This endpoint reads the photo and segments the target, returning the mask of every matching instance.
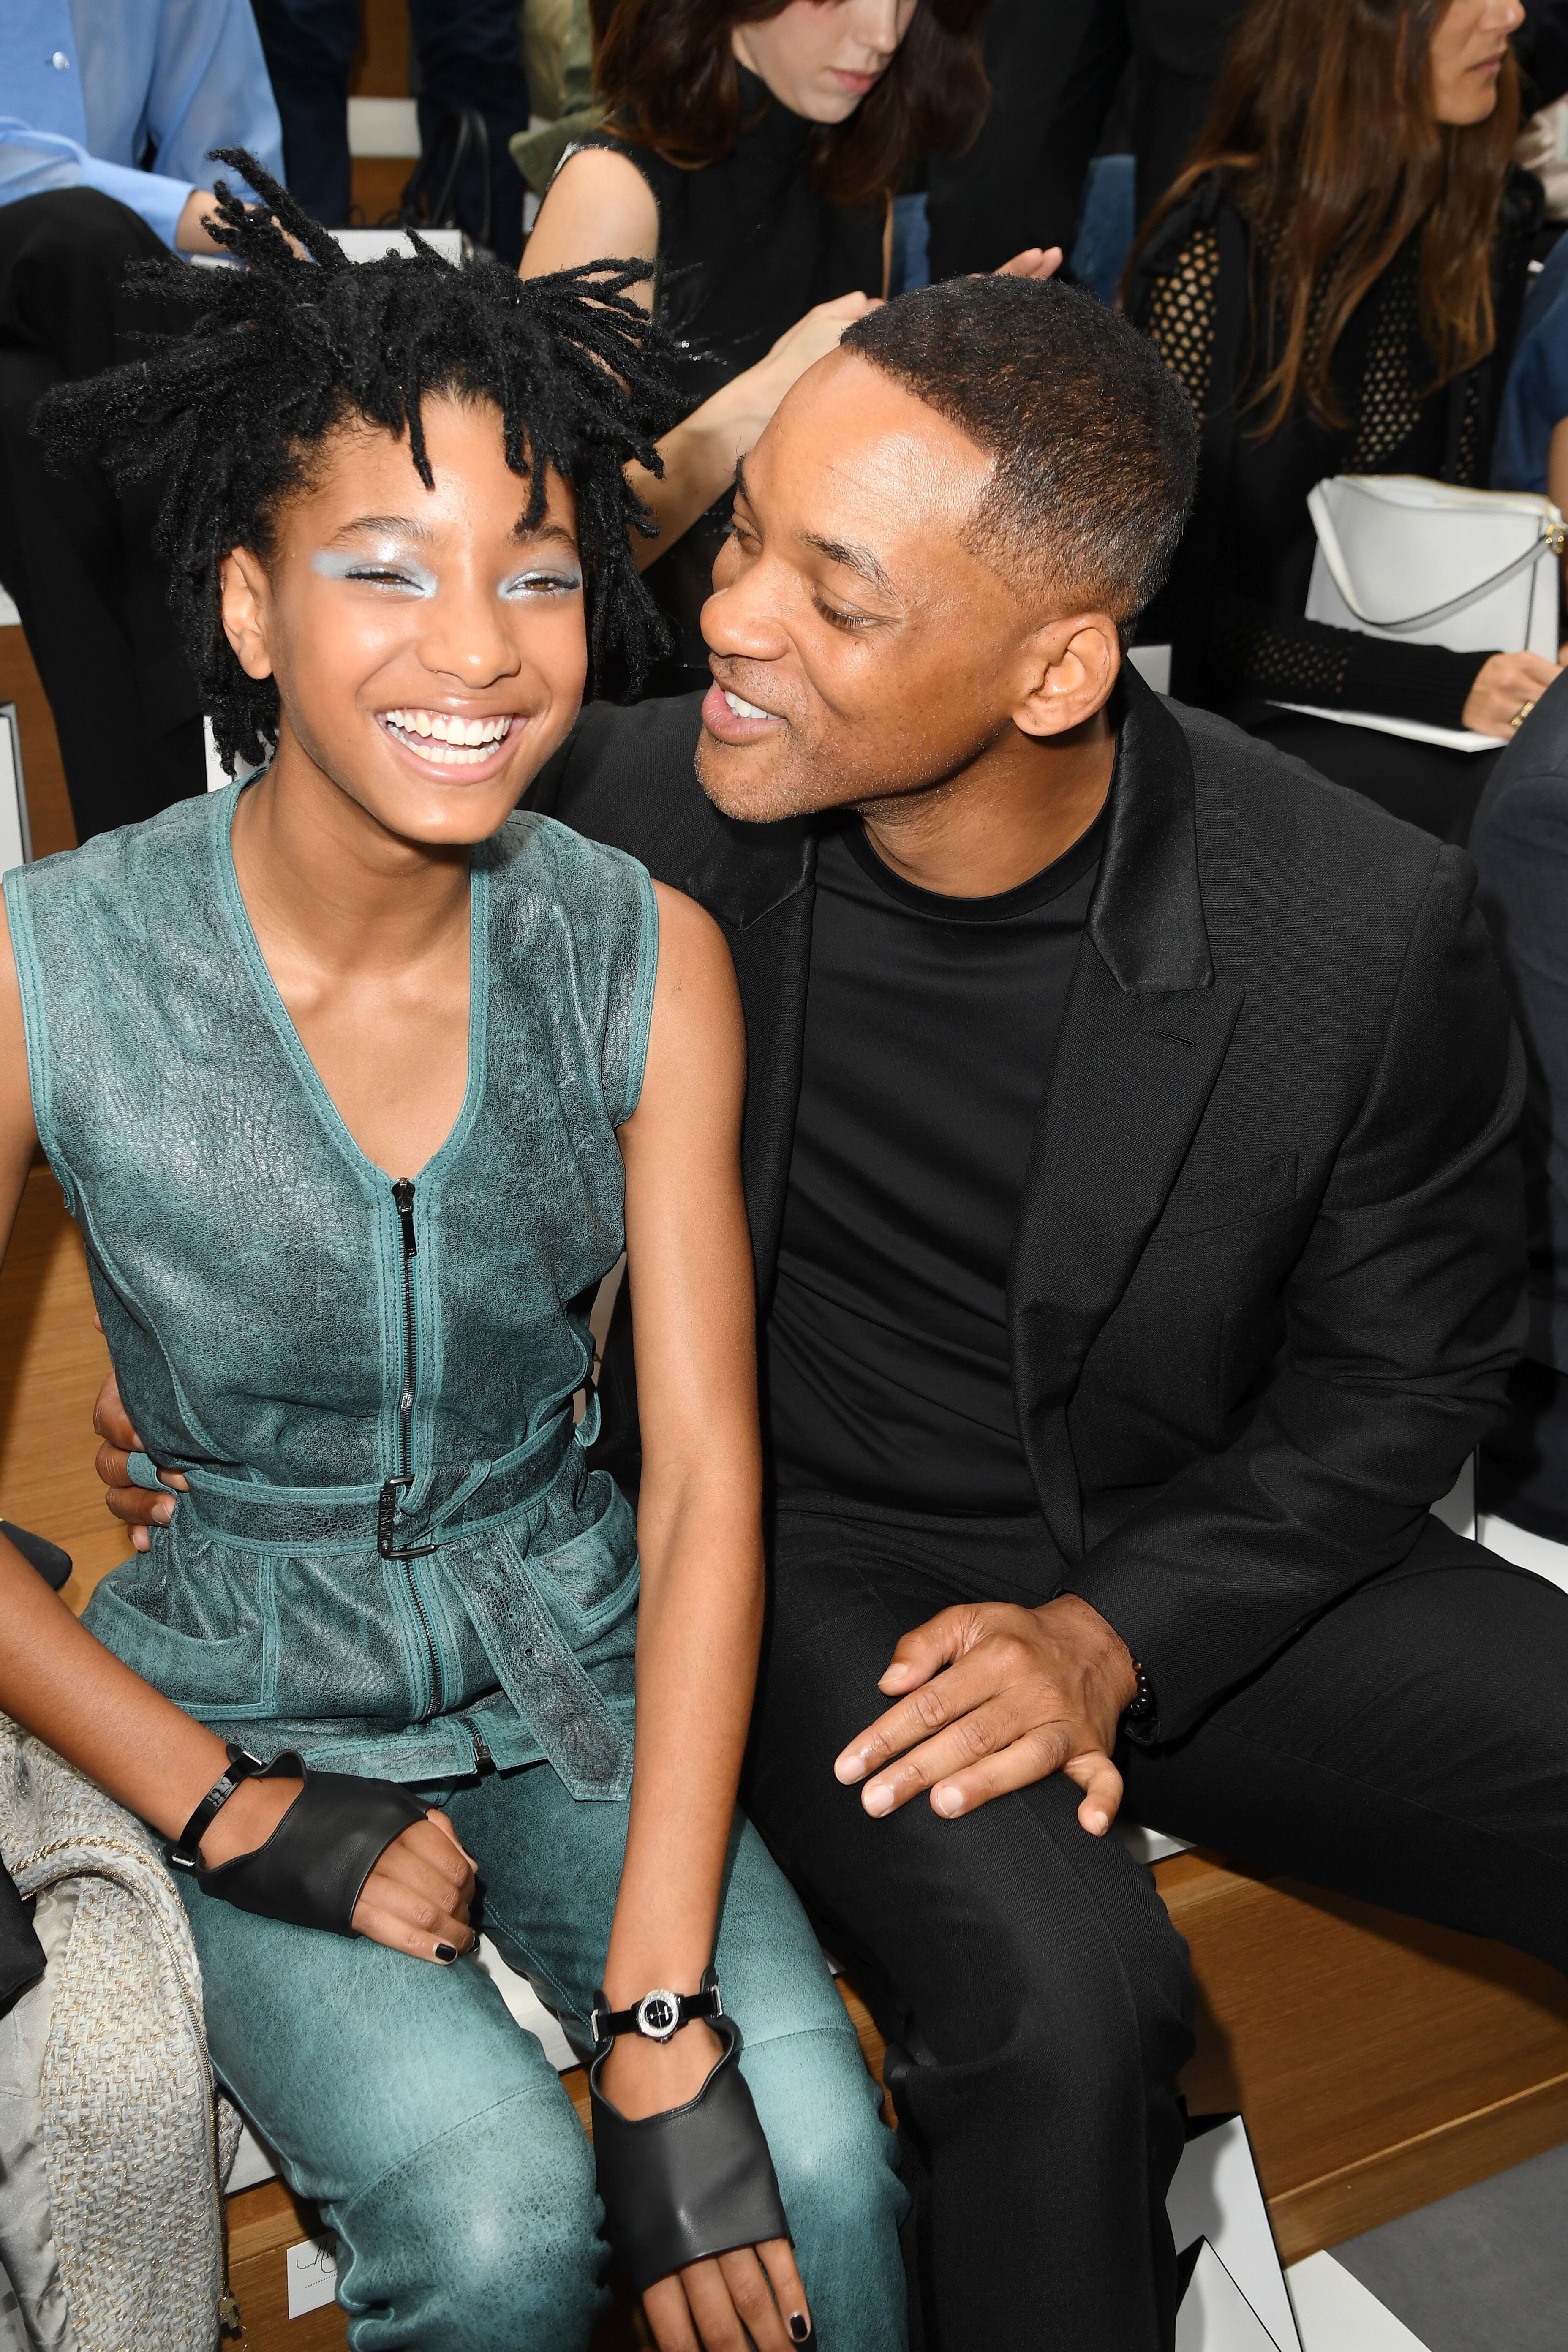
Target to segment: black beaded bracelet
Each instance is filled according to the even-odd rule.
[[[1157,1703],[1152,1686],[1143,1667],[1134,1658],[1132,1662],[1136,1679],[1134,1697],[1123,1711],[1122,1723],[1129,1727],[1139,1727],[1150,1722],[1157,1713]]]
[[[176,1871],[194,1872],[200,1866],[200,1843],[207,1829],[242,1781],[265,1769],[262,1761],[232,1741],[227,1744],[228,1767],[193,1811],[178,1839],[163,1849],[170,1866]]]

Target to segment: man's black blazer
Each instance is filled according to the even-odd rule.
[[[1426,1514],[1503,1407],[1507,1372],[1522,1339],[1523,1192],[1513,1138],[1522,1091],[1521,1059],[1465,857],[1210,715],[1164,701],[1126,675],[1104,855],[1020,1201],[1007,1297],[1018,1427],[1047,1523],[1076,1591],[1103,1613],[1150,1673],[1162,1739],[1176,1736],[1351,1587],[1406,1558],[1429,1522]],[[695,697],[626,709],[595,704],[530,792],[529,804],[629,852],[705,906],[725,929],[740,982],[750,1056],[742,1164],[762,1302],[776,1266],[800,1078],[817,827],[808,820],[751,827],[721,816],[694,781]],[[612,1465],[635,1460],[635,1395],[623,1331],[608,1353],[601,1390]]]

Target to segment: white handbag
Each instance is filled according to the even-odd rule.
[[[1530,493],[1468,490],[1416,476],[1338,476],[1318,482],[1307,499],[1318,541],[1306,608],[1307,619],[1396,642],[1445,646],[1457,651],[1531,651],[1554,663],[1557,656],[1561,551],[1568,540],[1562,515],[1549,499]],[[1497,748],[1495,739],[1373,714],[1323,710],[1291,703],[1283,707],[1419,740],[1474,750]]]

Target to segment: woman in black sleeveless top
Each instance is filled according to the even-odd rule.
[[[546,197],[521,266],[525,278],[608,256],[644,257],[656,266],[652,302],[680,344],[683,382],[679,408],[660,443],[663,479],[630,468],[660,535],[636,549],[657,600],[679,633],[674,662],[658,683],[679,691],[707,661],[696,619],[710,591],[712,560],[727,529],[732,473],[795,378],[836,344],[843,327],[887,292],[893,188],[912,154],[960,144],[977,123],[985,95],[977,50],[978,0],[740,1],[716,11],[709,0],[595,0],[595,81],[607,108],[605,125],[569,148]],[[1045,265],[1034,253],[1010,267]]]

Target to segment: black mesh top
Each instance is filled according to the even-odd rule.
[[[1228,174],[1216,171],[1201,181],[1142,255],[1127,306],[1186,387],[1205,426],[1197,506],[1168,588],[1140,630],[1146,642],[1173,641],[1174,691],[1242,719],[1266,700],[1365,710],[1454,728],[1484,656],[1385,641],[1303,618],[1316,544],[1305,498],[1316,481],[1340,472],[1417,474],[1465,486],[1484,487],[1496,409],[1513,342],[1541,206],[1539,184],[1522,172],[1510,175],[1492,260],[1499,336],[1491,353],[1439,388],[1418,319],[1418,236],[1408,240],[1353,313],[1334,352],[1331,374],[1348,425],[1331,428],[1300,409],[1264,440],[1244,410],[1248,393],[1268,370],[1268,338],[1258,331],[1268,256],[1229,194]]]
[[[591,131],[567,150],[563,161],[583,147],[606,148],[626,156],[645,177],[658,207],[659,236],[655,289],[656,314],[677,336],[682,351],[684,385],[678,420],[763,356],[813,306],[857,289],[875,298],[882,293],[885,205],[840,207],[815,191],[807,176],[808,152],[817,127],[777,103],[760,79],[740,68],[742,130],[731,154],[700,169],[683,168],[606,129]],[[696,616],[709,593],[712,560],[729,520],[728,492],[645,575],[661,607],[681,628],[685,659],[707,667]]]

